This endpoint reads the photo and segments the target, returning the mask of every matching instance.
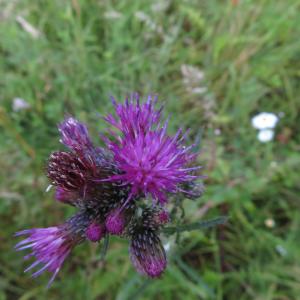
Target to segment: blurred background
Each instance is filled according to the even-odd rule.
[[[0,257],[0,300],[11,299],[119,299],[231,299],[285,300],[300,299],[300,203],[299,199],[300,145],[299,125],[300,117],[300,0],[273,1],[269,0],[166,0],[114,1],[102,0],[38,1],[0,0]],[[206,194],[195,202],[185,201],[185,221],[203,220],[226,214],[231,218],[226,226],[183,234],[178,245],[171,239],[168,244],[169,266],[162,279],[150,281],[137,275],[129,260],[127,242],[116,238],[111,240],[105,262],[100,261],[101,246],[87,243],[78,247],[67,261],[51,288],[47,290],[48,273],[34,280],[22,272],[27,263],[23,262],[21,253],[17,253],[12,249],[17,240],[13,236],[14,232],[26,228],[51,226],[59,223],[74,213],[73,209],[57,203],[53,200],[53,192],[44,193],[49,183],[44,172],[49,152],[63,148],[58,139],[57,123],[68,113],[87,123],[95,141],[101,142],[98,134],[105,126],[98,115],[113,111],[109,98],[113,94],[120,102],[132,91],[157,94],[166,109],[165,116],[171,115],[170,133],[180,126],[192,129],[190,138],[201,137],[201,151],[200,162],[204,167]],[[262,111],[272,113],[261,116]]]

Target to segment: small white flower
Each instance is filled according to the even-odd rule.
[[[30,108],[30,104],[23,99],[17,97],[13,99],[12,107],[13,111],[17,112],[22,110],[26,110],[26,109]]]
[[[274,135],[274,131],[270,129],[263,129],[265,130],[260,130],[258,133],[257,137],[260,142],[265,143],[270,141],[273,140]]]
[[[263,112],[257,115],[252,118],[252,126],[257,129],[261,130],[266,129],[274,129],[279,119],[276,115],[272,113]]]

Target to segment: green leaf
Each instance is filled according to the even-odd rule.
[[[178,233],[188,231],[203,229],[213,227],[213,226],[225,224],[227,222],[228,218],[227,216],[222,216],[209,220],[196,222],[194,223],[187,224],[171,227],[167,227],[162,230],[162,232],[168,235],[175,234],[173,233]]]

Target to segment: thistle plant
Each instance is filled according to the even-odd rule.
[[[16,236],[27,236],[15,246],[16,250],[32,249],[23,259],[36,259],[24,272],[35,270],[31,276],[35,277],[46,271],[53,273],[48,285],[52,283],[62,266],[74,247],[86,241],[99,242],[113,234],[129,240],[129,255],[133,265],[139,273],[152,278],[160,277],[167,267],[167,257],[161,239],[162,234],[168,235],[185,230],[192,230],[224,222],[224,217],[203,223],[186,224],[178,227],[177,215],[171,213],[178,204],[178,199],[197,199],[203,194],[203,186],[201,180],[200,168],[197,164],[197,154],[193,150],[193,145],[186,146],[186,133],[179,129],[173,137],[167,133],[168,122],[162,122],[162,107],[156,109],[157,99],[149,96],[145,102],[140,101],[138,94],[132,96],[120,105],[113,99],[115,114],[104,117],[109,127],[108,131],[101,135],[104,147],[95,146],[90,137],[87,127],[72,117],[67,117],[58,127],[61,137],[60,141],[67,147],[68,151],[56,151],[51,154],[48,161],[47,174],[51,185],[55,186],[55,197],[58,202],[76,207],[77,213],[60,225],[46,228],[36,228],[17,232]]]

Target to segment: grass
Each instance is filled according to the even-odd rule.
[[[86,1],[80,0],[58,1],[1,0],[0,5],[0,198],[0,299],[118,299],[220,299],[297,300],[300,293],[299,237],[300,215],[299,183],[300,157],[299,113],[300,109],[300,39],[300,2],[296,0],[274,1],[269,0],[221,1],[214,0],[158,1]],[[100,262],[101,246],[81,245],[65,264],[52,288],[46,291],[47,274],[33,281],[23,270],[25,265],[20,254],[13,251],[15,240],[12,236],[14,232],[23,228],[50,226],[58,223],[73,212],[72,208],[64,207],[54,202],[52,194],[44,192],[48,184],[44,171],[49,152],[63,147],[59,144],[56,126],[67,112],[88,123],[94,138],[104,126],[98,115],[111,110],[109,95],[122,99],[131,91],[158,93],[171,117],[171,132],[179,126],[192,127],[191,137],[201,136],[202,155],[200,159],[207,177],[205,195],[197,202],[185,201],[186,220],[204,219],[226,214],[231,217],[227,226],[182,234],[179,246],[173,243],[168,270],[160,280],[150,281],[137,276],[128,260],[127,243],[116,238],[111,240],[105,262]],[[282,115],[273,142],[262,144],[256,138],[257,131],[251,127],[251,118],[263,110]],[[192,74],[186,86],[181,71],[183,65],[193,66],[205,74],[205,79],[201,80]],[[36,40],[15,21],[19,14],[42,33]],[[12,100],[20,96],[30,104],[30,109],[17,112],[12,109]],[[198,94],[190,92],[193,87],[207,88],[206,93]],[[114,20],[107,14],[113,10],[120,13]],[[268,218],[274,220],[275,227],[266,226]]]

